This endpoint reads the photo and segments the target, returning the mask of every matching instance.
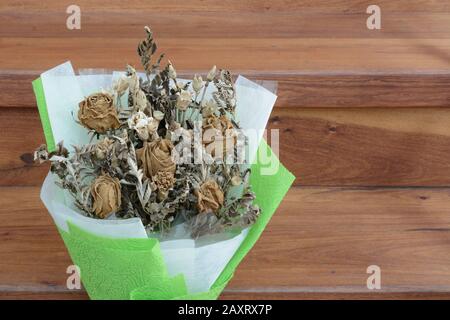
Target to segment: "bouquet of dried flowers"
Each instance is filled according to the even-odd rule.
[[[162,68],[163,54],[154,58],[157,48],[151,29],[145,27],[146,37],[138,46],[138,53],[145,72],[140,74],[131,66],[117,76],[109,89],[94,91],[87,85],[88,94],[78,101],[70,100],[79,85],[76,75],[63,76],[67,65],[58,67],[51,73],[57,80],[51,81],[43,73],[34,85],[47,142],[35,151],[35,159],[39,162],[50,162],[51,173],[44,183],[41,196],[57,225],[74,260],[85,270],[90,270],[83,280],[92,298],[119,298],[142,289],[125,288],[132,278],[133,288],[136,282],[163,288],[163,291],[177,283],[177,291],[169,296],[181,296],[203,291],[223,288],[230,276],[224,276],[225,268],[235,259],[240,260],[246,253],[237,254],[237,249],[247,242],[247,252],[258,236],[247,237],[249,230],[258,235],[268,220],[260,221],[258,228],[249,228],[264,212],[255,202],[256,196],[250,183],[251,169],[248,138],[237,116],[239,96],[230,72],[213,67],[205,76],[195,75],[192,80],[178,79],[175,67],[170,61]],[[116,259],[129,255],[134,262],[139,264],[133,248],[142,246],[141,242],[126,245],[115,243],[113,238],[159,240],[162,251],[149,244],[152,259],[147,258],[140,263],[138,277],[133,269],[124,273],[126,258]],[[260,126],[264,128],[276,97],[245,78],[247,103],[257,106],[262,94],[267,96],[259,102],[264,114]],[[282,179],[278,173],[264,183],[272,184],[273,201],[265,214],[270,217],[292,181],[291,174],[284,170]],[[106,266],[119,278],[126,275],[119,283],[116,294],[111,293],[109,281],[106,289],[93,271]],[[183,285],[169,277],[179,273],[184,275]],[[68,145],[61,142],[54,146],[54,140],[61,137],[70,140]],[[150,279],[142,280],[142,270],[147,268]],[[64,98],[71,107],[61,111]],[[226,281],[217,285],[221,274]],[[60,189],[54,189],[48,181],[56,184]],[[144,234],[140,230],[139,223],[145,228]]]
[[[41,162],[51,161],[51,171],[60,178],[59,186],[71,192],[77,206],[85,216],[104,219],[113,214],[121,218],[139,217],[149,231],[165,232],[175,220],[189,221],[193,237],[221,231],[227,227],[251,225],[259,216],[260,210],[253,202],[254,195],[248,182],[250,170],[246,164],[235,161],[245,142],[238,151],[239,124],[235,121],[236,98],[231,74],[225,70],[218,71],[214,65],[204,79],[196,74],[191,82],[177,82],[177,72],[170,61],[164,68],[160,68],[163,53],[156,60],[152,59],[157,47],[150,29],[146,28],[147,37],[138,45],[138,52],[145,71],[145,80],[140,79],[132,66],[127,67],[126,75],[120,78],[111,91],[91,94],[79,103],[78,121],[94,137],[101,138],[98,142],[74,147],[72,152],[68,152],[61,142],[55,152],[49,152],[44,144],[35,153],[35,159]],[[231,196],[231,189],[241,186],[242,194]],[[125,105],[121,105],[121,98],[128,89],[130,93]],[[205,99],[208,87],[215,87],[210,100]]]

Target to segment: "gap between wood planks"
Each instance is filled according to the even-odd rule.
[[[236,75],[241,74],[253,80],[276,81],[278,86],[276,106],[292,108],[349,108],[353,107],[362,108],[395,108],[418,107],[428,108],[433,107],[450,107],[450,94],[446,88],[450,87],[450,71],[438,70],[432,72],[420,71],[411,71],[404,73],[390,73],[386,71],[359,72],[353,71],[346,72],[318,71],[290,71],[282,72],[276,71],[262,72],[247,70],[231,70]],[[40,72],[36,71],[0,70],[0,85],[3,93],[0,97],[0,108],[36,108],[35,100],[31,86],[31,82],[39,76]],[[194,73],[203,74],[207,71],[186,71],[180,72],[180,77],[191,78]]]

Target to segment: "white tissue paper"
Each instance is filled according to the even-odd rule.
[[[177,225],[172,232],[170,237],[160,240],[160,247],[170,276],[183,274],[190,294],[208,291],[234,254],[248,233],[248,228],[237,234],[221,234],[205,236],[195,240],[191,239],[187,233],[183,232],[183,225]],[[51,126],[55,142],[63,141],[71,152],[70,145],[88,144],[91,139],[88,135],[86,129],[76,122],[78,109],[78,103],[90,94],[111,88],[114,80],[120,76],[123,72],[103,73],[97,74],[93,71],[85,72],[81,75],[76,75],[69,61],[45,72],[41,76]],[[65,197],[65,191],[55,184],[55,176],[50,172],[45,180],[41,190],[41,198],[57,226],[63,230],[68,231],[68,222],[97,236],[117,238],[145,238],[149,236],[139,218],[125,219],[118,219],[114,218],[103,220],[90,218],[80,214],[70,201],[70,197]],[[249,161],[254,161],[257,149],[276,99],[276,95],[263,87],[239,75],[235,84],[237,101],[236,114],[240,126],[245,130],[250,129],[258,131],[257,135],[249,135]]]

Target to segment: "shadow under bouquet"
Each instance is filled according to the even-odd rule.
[[[35,150],[35,161],[51,163],[51,169],[42,186],[41,199],[53,218],[74,263],[78,268],[84,286],[91,299],[216,299],[232,277],[235,269],[257,240],[294,180],[294,176],[284,168],[262,137],[276,98],[271,91],[241,76],[234,80],[229,71],[212,68],[205,77],[196,74],[192,80],[178,79],[176,69],[170,61],[162,68],[163,55],[153,58],[157,49],[151,30],[146,27],[146,38],[137,46],[144,72],[139,74],[131,65],[123,72],[106,73],[93,70],[83,70],[76,75],[69,61],[43,73],[33,84],[47,144]]]

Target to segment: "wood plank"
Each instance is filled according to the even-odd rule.
[[[289,192],[261,238],[239,267],[227,290],[234,297],[242,294],[246,297],[276,296],[287,297],[306,296],[310,293],[320,296],[377,296],[381,292],[394,297],[399,294],[412,295],[430,293],[443,296],[450,292],[450,240],[448,206],[450,199],[450,188],[414,189],[293,188]],[[6,188],[0,188],[0,293],[18,295],[22,292],[57,294],[65,291],[66,268],[70,261],[59,235],[39,199],[39,187]],[[382,273],[382,291],[369,291],[366,287],[366,268],[370,265],[379,265]]]
[[[234,74],[242,74],[252,80],[261,80],[276,81],[278,85],[276,107],[289,107],[296,108],[311,107],[315,108],[322,107],[368,107],[372,108],[383,107],[395,108],[414,107],[450,107],[450,93],[447,89],[450,85],[450,74],[361,74],[357,75],[345,74],[317,74],[295,73],[278,73],[250,72],[244,73],[238,70]],[[3,93],[0,97],[0,107],[36,108],[35,98],[30,83],[40,75],[39,71],[11,71],[0,71],[0,87]],[[190,78],[195,74],[206,74],[206,70],[189,71],[179,72],[179,77]]]
[[[294,112],[280,108],[273,112],[268,128],[280,130],[280,159],[297,177],[297,181],[300,185],[357,186],[450,186],[450,166],[447,159],[450,151],[448,124],[450,113],[445,109],[387,109],[383,108],[371,109],[299,109]]]
[[[324,39],[320,38],[290,39],[272,38],[252,39],[232,38],[228,39],[212,38],[161,38],[158,43],[160,48],[179,70],[208,70],[212,65],[245,72],[255,70],[267,72],[294,72],[321,73],[325,72],[358,74],[363,73],[450,73],[450,66],[448,62],[448,52],[450,52],[450,39],[396,39],[336,38]],[[141,38],[139,34],[132,38],[117,39],[100,37],[94,38],[77,37],[73,38],[26,38],[20,37],[0,38],[0,64],[2,69],[45,70],[70,59],[76,68],[123,68],[128,63],[139,65],[136,53],[136,47]]]
[[[49,165],[38,166],[34,164],[33,157],[33,153],[35,149],[45,142],[44,136],[38,113],[36,109],[1,109],[0,114],[1,131],[0,140],[2,147],[0,150],[0,186],[11,185],[32,185],[41,184],[49,169]]]
[[[279,130],[279,154],[283,164],[297,176],[296,184],[306,186],[450,186],[450,165],[448,158],[450,151],[450,108],[377,108],[373,109],[331,108],[281,108],[274,109],[267,128]],[[2,128],[0,156],[0,186],[20,185],[40,186],[48,170],[48,166],[37,166],[33,164],[32,153],[44,140],[41,126],[37,111],[32,109],[8,108],[0,108],[0,124]]]
[[[132,8],[139,10],[149,10],[163,12],[184,13],[190,9],[196,11],[200,11],[235,12],[250,11],[254,12],[279,11],[307,10],[328,12],[333,11],[352,13],[359,12],[361,8],[365,8],[366,2],[359,0],[278,0],[274,1],[268,0],[243,0],[239,1],[231,0],[225,3],[213,0],[193,0],[181,3],[176,0],[152,0],[151,5],[145,0],[129,0],[125,9],[122,3],[112,0],[106,0],[101,4],[96,3],[88,0],[78,0],[78,4],[91,10],[95,9],[99,11],[107,9],[123,11]],[[390,12],[443,12],[450,11],[450,5],[448,1],[412,0],[411,1],[401,0],[396,1],[380,0],[376,2],[382,7]],[[49,0],[38,2],[31,0],[22,0],[19,2],[12,0],[5,0],[0,5],[0,10],[12,9],[23,10],[49,10],[60,7],[65,8],[71,1],[63,0]]]
[[[39,3],[32,1],[3,1],[0,8],[0,37],[73,37],[81,34],[85,37],[106,37],[123,38],[136,37],[144,25],[150,24],[160,38],[168,38],[177,35],[183,38],[304,38],[312,37],[327,38],[449,38],[450,7],[448,1],[431,2],[417,1],[376,1],[382,12],[382,29],[378,31],[367,30],[366,24],[368,3],[356,0],[350,1],[313,1],[309,0],[293,1],[280,0],[276,1],[227,1],[225,5],[214,1],[190,1],[182,4],[175,1],[128,1],[126,8],[113,1],[98,3],[90,1],[78,1],[82,15],[82,30],[74,32],[66,29],[66,8],[73,2],[52,0]]]

